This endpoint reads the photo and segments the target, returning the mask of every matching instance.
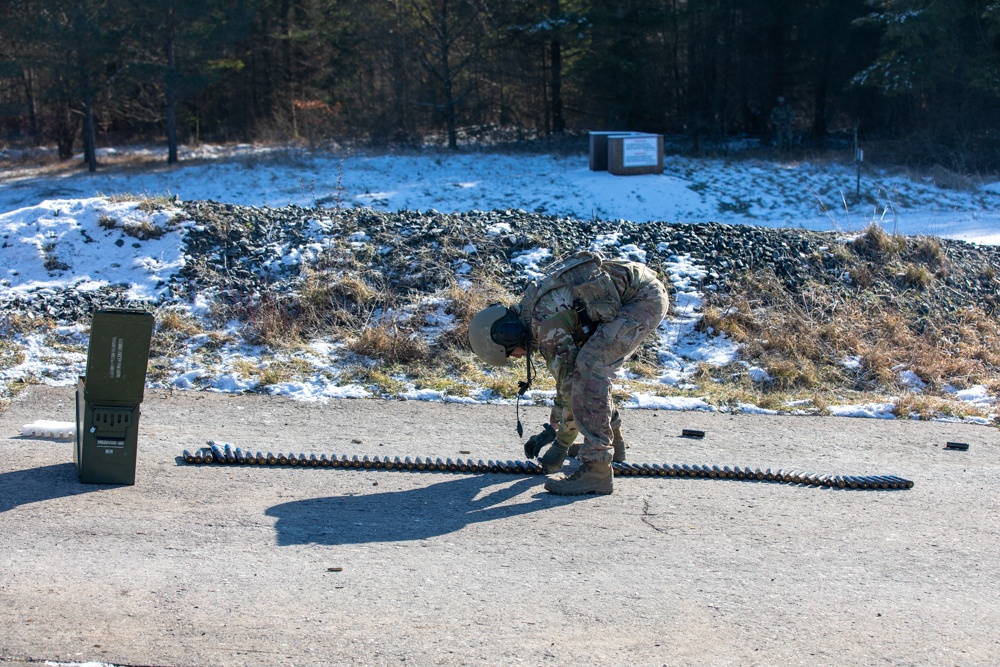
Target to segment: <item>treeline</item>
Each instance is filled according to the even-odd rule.
[[[943,163],[957,169],[992,169],[1000,166],[1000,48],[1000,3],[991,0],[157,0],[0,0],[0,142],[55,144],[65,159],[81,147],[93,167],[95,145],[135,140],[166,141],[174,161],[178,142],[272,140],[362,140],[374,145],[416,145],[432,135],[454,148],[472,133],[502,130],[509,136],[525,138],[588,130],[635,130],[685,136],[696,150],[737,135],[767,137],[769,112],[781,95],[794,107],[796,141],[821,145],[835,132],[893,144],[906,160]]]

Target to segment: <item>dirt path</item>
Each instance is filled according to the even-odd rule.
[[[540,477],[285,468],[184,466],[175,457],[214,438],[256,450],[521,459],[512,407],[369,401],[306,403],[267,397],[149,391],[143,405],[137,485],[130,487],[79,484],[69,443],[20,438],[21,426],[36,419],[72,420],[72,389],[35,387],[21,396],[0,418],[0,664],[43,660],[172,666],[391,664],[701,665],[844,664],[1000,664],[1000,538],[1000,431],[983,427],[921,422],[634,411],[625,414],[632,461],[777,467],[845,474],[896,474],[916,481],[909,491],[851,491],[724,480],[619,478],[612,496],[563,500],[542,492]],[[526,425],[533,433],[548,411],[529,409]],[[704,440],[679,438],[682,427],[705,429]],[[971,443],[967,453],[943,449],[949,439]]]

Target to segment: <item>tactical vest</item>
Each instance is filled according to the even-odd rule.
[[[521,318],[530,328],[537,304],[545,297],[551,298],[556,311],[568,309],[576,310],[583,324],[596,324],[613,320],[617,315],[622,305],[620,295],[608,273],[601,268],[605,260],[598,252],[582,251],[545,269],[545,275],[529,284],[521,301]]]

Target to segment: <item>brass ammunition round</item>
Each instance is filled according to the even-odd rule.
[[[367,468],[372,468],[374,463],[369,456],[370,455],[365,454],[362,458],[362,467]]]
[[[498,473],[502,472],[501,467],[497,461],[491,459],[487,461],[488,472],[493,473]]]
[[[393,470],[396,466],[394,460],[388,456],[384,456],[382,464],[384,469],[389,470]]]
[[[900,487],[897,481],[887,476],[882,476],[880,475],[875,477],[880,483],[884,485],[883,488],[892,489],[896,489]]]
[[[446,471],[448,467],[448,463],[439,457],[435,459],[434,465],[434,469],[438,471]]]
[[[277,455],[277,460],[280,465],[286,465],[289,463],[289,459],[287,455],[280,451]]]
[[[627,473],[624,471],[622,463],[618,462],[613,462],[611,464],[613,476],[620,477],[625,476]]]
[[[399,470],[406,468],[406,465],[402,458],[397,455],[394,459],[394,467]]]
[[[314,453],[309,455],[308,463],[310,467],[319,467],[320,463],[319,457]]]
[[[275,465],[278,461],[277,456],[271,452],[267,452],[266,461],[268,465]]]
[[[258,460],[256,455],[253,451],[249,450],[245,450],[246,461],[248,465],[258,465]]]
[[[416,469],[416,464],[408,455],[404,460],[404,467],[408,470],[412,470]]]
[[[246,457],[245,453],[243,449],[237,446],[233,452],[237,463],[242,465],[246,463]]]
[[[351,468],[362,468],[364,465],[364,463],[360,457],[355,453],[351,458],[350,463]]]
[[[479,473],[486,473],[490,471],[489,466],[487,462],[479,458],[476,465],[475,471]]]
[[[458,471],[463,472],[469,472],[470,466],[470,462],[463,458],[459,458],[456,462],[458,466]]]
[[[330,467],[335,468],[340,468],[342,464],[340,457],[336,454],[329,454],[329,463]]]
[[[321,467],[330,467],[331,463],[326,453],[321,453],[319,457],[319,462]]]
[[[458,463],[449,457],[445,462],[445,470],[452,472],[457,472],[459,468]]]
[[[713,465],[712,468],[715,473],[717,477],[725,479],[729,477],[729,474],[721,467],[717,465]]]
[[[384,469],[384,460],[379,456],[377,455],[372,458],[372,467],[376,469]]]
[[[772,481],[775,479],[775,475],[774,471],[770,468],[766,468],[764,471],[764,479],[767,481]]]
[[[422,471],[427,469],[428,465],[427,461],[423,458],[418,456],[414,460],[414,465],[416,469]]]
[[[184,463],[192,464],[196,463],[195,455],[185,448],[182,453],[182,459],[186,462]]]
[[[211,448],[215,461],[219,463],[226,463],[226,457],[221,447],[215,444],[211,444]]]
[[[291,452],[288,456],[288,463],[292,466],[298,466],[302,462],[299,456]]]
[[[899,484],[899,488],[908,489],[914,487],[914,482],[910,480],[898,476],[892,475],[894,476],[886,476],[894,480]]]

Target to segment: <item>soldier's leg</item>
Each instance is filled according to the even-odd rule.
[[[611,461],[614,457],[614,444],[617,430],[620,437],[620,418],[612,421],[614,412],[611,397],[611,381],[623,364],[640,346],[645,338],[656,329],[668,310],[668,294],[660,281],[652,280],[644,284],[632,299],[624,305],[615,320],[602,324],[581,349],[577,358],[574,375],[572,406],[577,428],[585,437],[578,455],[581,461]],[[624,441],[619,437],[622,450],[624,455]]]

